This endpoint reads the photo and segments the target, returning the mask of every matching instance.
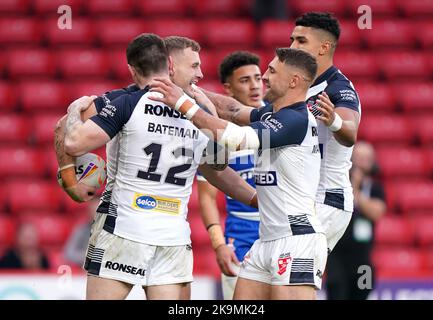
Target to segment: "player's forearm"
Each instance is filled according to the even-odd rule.
[[[78,105],[74,105],[72,104],[69,108],[67,117],[66,122],[65,147],[66,153],[72,156],[79,155],[81,152],[80,148],[81,136],[79,130],[83,123],[81,119],[81,110]]]
[[[54,143],[56,156],[59,167],[60,168],[66,165],[72,164],[75,163],[75,157],[69,156],[71,155],[66,154],[64,146],[65,135],[66,119],[67,116],[65,115],[58,121],[55,128],[54,137]]]
[[[238,101],[230,97],[215,93],[205,90],[203,90],[206,95],[212,102],[215,106],[219,116],[221,118],[240,125],[246,125],[250,123],[249,118],[242,116],[242,111],[249,107],[245,106]]]
[[[349,147],[353,146],[356,142],[357,136],[357,127],[354,123],[353,121],[343,121],[343,124],[340,130],[336,132],[334,132],[334,136],[337,141],[342,145]]]
[[[214,186],[232,198],[237,200],[247,205],[251,205],[253,199],[256,194],[256,190],[252,187],[233,170],[229,166],[225,170],[221,171],[217,171],[207,168],[201,171],[203,175],[207,180],[209,182]]]
[[[198,110],[195,114],[191,120],[196,127],[203,130],[201,131],[208,136],[211,140],[217,141],[227,126],[227,121],[219,118],[214,117],[202,110]]]
[[[199,181],[198,184],[199,199],[200,213],[203,223],[206,227],[210,225],[215,223],[219,223],[220,217],[218,208],[217,203],[217,189],[216,189],[206,181]]]

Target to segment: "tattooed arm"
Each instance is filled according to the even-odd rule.
[[[201,89],[205,94],[211,101],[215,106],[218,113],[219,117],[225,120],[235,123],[239,125],[248,125],[250,122],[250,117],[251,111],[256,108],[246,106],[242,104],[238,101],[230,97],[208,91]]]
[[[75,166],[75,157],[66,154],[64,146],[65,132],[67,114],[57,122],[55,129],[54,140],[55,151],[57,160],[59,167],[59,173],[63,183],[63,187],[66,192],[74,201],[81,202],[87,201],[93,198],[96,193],[96,188],[88,186],[82,183],[78,183],[76,179],[74,164]],[[85,119],[88,118],[96,113],[96,109],[92,106],[80,115]]]
[[[107,143],[110,139],[107,133],[103,130],[97,124],[90,120],[83,122],[81,119],[81,113],[89,108],[93,101],[93,97],[84,96],[74,101],[69,107],[66,122],[65,149],[66,153],[71,156],[78,156],[95,149]]]

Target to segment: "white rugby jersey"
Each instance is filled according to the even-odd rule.
[[[106,160],[107,174],[106,184],[104,190],[104,191],[101,197],[101,201],[98,207],[97,211],[105,214],[108,213],[109,204],[111,199],[111,195],[114,184],[115,178],[117,171],[117,162],[119,146],[119,142],[116,134],[106,145],[106,152],[107,162]],[[95,107],[98,114],[105,106],[112,104],[111,101],[125,94],[129,94],[141,90],[137,85],[133,84],[125,88],[117,89],[107,92],[101,96],[97,97],[94,101]]]
[[[322,158],[321,165],[321,172],[320,181],[317,194],[316,201],[333,207],[352,212],[353,210],[353,192],[349,176],[349,171],[352,165],[351,158],[353,147],[347,147],[340,144],[335,138],[332,131],[327,128],[322,121],[318,121],[319,143]],[[336,108],[345,107],[361,113],[361,107],[358,95],[353,85],[336,67],[332,66],[316,79],[308,91],[307,96],[307,103],[314,116],[320,113],[316,108],[317,104],[318,94],[325,91]]]
[[[101,127],[111,138],[116,137],[118,141],[117,171],[115,177],[104,230],[130,240],[153,245],[170,246],[190,243],[190,228],[186,219],[188,211],[187,205],[192,189],[193,179],[208,139],[204,134],[182,115],[169,107],[148,99],[148,95],[156,95],[145,89],[120,96],[107,105],[95,116],[90,119]]]
[[[319,181],[320,169],[320,152],[318,144],[317,124],[315,119],[304,102],[299,102],[292,105],[285,107],[274,113],[270,105],[251,112],[251,127],[257,130],[260,142],[260,146],[255,167],[255,181],[258,197],[260,217],[260,237],[264,242],[288,236],[312,233],[323,232],[322,226],[315,213],[315,197]]]

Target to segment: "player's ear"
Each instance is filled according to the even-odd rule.
[[[289,82],[289,86],[292,90],[293,89],[298,85],[299,81],[300,80],[299,75],[296,74],[292,76]]]
[[[134,68],[133,66],[132,68],[132,66],[128,64],[128,69],[130,73],[132,78],[135,79],[136,77],[136,72]]]
[[[319,55],[321,56],[325,55],[329,53],[332,47],[332,43],[328,40],[324,40],[326,41],[323,41],[319,49]]]
[[[225,82],[223,85],[226,93],[228,96],[233,97],[233,93],[230,85],[228,82]]]
[[[172,57],[173,56],[169,56],[168,59],[169,75],[171,78],[174,74],[174,65]]]

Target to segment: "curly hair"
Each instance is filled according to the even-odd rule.
[[[337,19],[331,14],[327,12],[308,12],[297,18],[294,25],[299,26],[310,27],[327,31],[334,36],[336,40],[338,40],[341,32],[339,23]]]
[[[234,70],[246,65],[255,65],[259,66],[260,62],[260,59],[258,55],[245,51],[236,51],[231,53],[224,58],[219,67],[219,75],[221,83],[225,83],[229,77],[233,74]]]

